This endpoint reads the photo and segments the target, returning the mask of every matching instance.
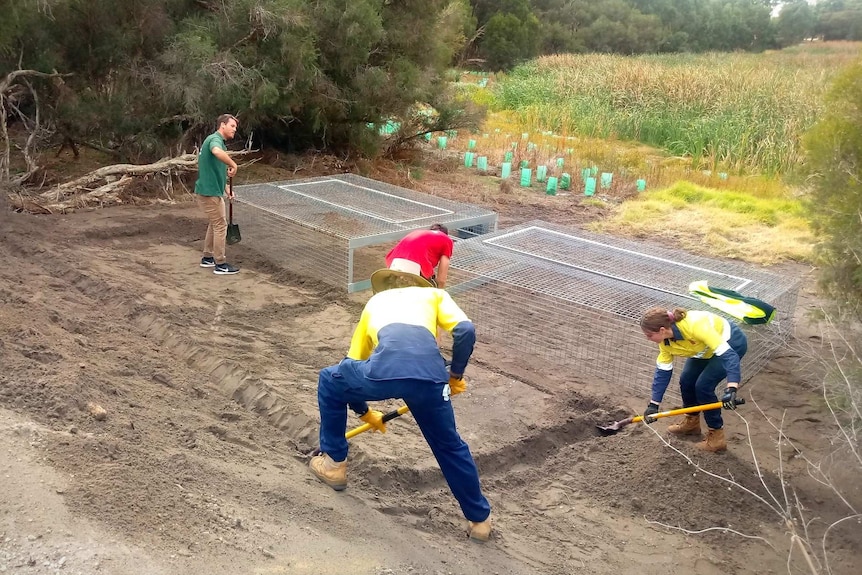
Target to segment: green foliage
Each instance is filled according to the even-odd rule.
[[[513,110],[527,130],[544,130],[600,138],[612,137],[640,141],[692,159],[699,168],[739,172],[791,173],[801,162],[800,137],[814,122],[821,106],[824,83],[840,65],[859,55],[859,47],[836,46],[830,53],[813,56],[802,50],[756,55],[739,54],[669,55],[629,57],[594,55],[546,57],[519,67],[497,82],[496,100],[500,107]]]
[[[811,233],[806,223],[803,204],[799,199],[784,197],[760,197],[752,195],[749,190],[719,189],[695,185],[687,181],[680,181],[667,188],[640,193],[635,200],[623,203],[609,220],[597,224],[597,229],[606,232],[626,232],[656,239],[665,238],[677,242],[686,242],[678,246],[699,253],[708,253],[712,256],[732,257],[765,264],[772,264],[786,259],[810,260]]]
[[[783,4],[777,20],[777,35],[780,46],[789,46],[800,42],[813,34],[816,22],[814,12],[806,0],[793,0]]]
[[[631,54],[663,52],[758,51],[776,46],[775,27],[770,16],[774,2],[758,0],[533,0],[529,3],[524,0],[472,0],[478,26],[484,27],[485,34],[478,42],[477,53],[486,59],[489,69],[507,68],[524,59],[524,51],[520,49],[519,29],[533,16],[539,22],[537,47],[545,54],[592,52]]]
[[[486,67],[491,70],[499,70],[508,68],[517,63],[526,60],[535,56],[538,47],[540,26],[539,20],[530,10],[527,0],[506,0],[502,5],[501,10],[493,15],[485,25],[484,35],[480,51],[486,62]]]
[[[822,282],[827,291],[842,309],[862,318],[862,106],[862,59],[846,68],[833,82],[826,99],[826,108],[820,119],[805,137],[804,142],[813,184],[809,205],[811,220],[820,240],[818,252],[822,266]]]
[[[441,76],[474,28],[467,0],[317,0],[234,0],[230,2],[201,2],[193,0],[11,0],[0,24],[0,74],[21,67],[72,74],[61,88],[39,85],[42,102],[50,104],[49,117],[77,139],[92,139],[131,158],[159,157],[184,134],[181,144],[188,148],[211,130],[214,117],[228,111],[240,118],[240,138],[253,134],[256,143],[292,149],[349,146],[367,151],[375,148],[364,125],[406,115],[416,102],[434,103],[446,89]]]
[[[826,40],[862,40],[862,0],[822,0],[815,5],[815,12],[817,21],[815,27],[815,34]]]

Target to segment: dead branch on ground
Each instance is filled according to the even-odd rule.
[[[87,207],[111,205],[126,203],[121,195],[133,186],[151,178],[161,176],[166,179],[165,189],[173,189],[172,182],[175,177],[183,174],[198,171],[198,154],[187,153],[173,158],[166,158],[154,163],[141,165],[133,164],[118,164],[102,167],[71,181],[53,187],[40,193],[27,196],[20,192],[7,195],[8,201],[15,209],[32,213],[62,213]],[[255,150],[228,152],[231,157],[239,158],[255,152]],[[167,200],[173,202],[173,196],[166,192]]]

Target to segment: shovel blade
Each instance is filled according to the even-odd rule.
[[[615,434],[619,431],[626,426],[631,423],[633,418],[628,418],[623,420],[615,422],[605,426],[599,425],[596,426],[601,436],[610,436]]]
[[[617,423],[616,423],[605,426],[598,425],[596,426],[601,436],[610,436],[616,434],[620,428]]]
[[[240,242],[242,238],[238,224],[229,224],[228,227],[226,237],[226,244],[232,245]]]

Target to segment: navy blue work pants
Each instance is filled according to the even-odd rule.
[[[712,403],[718,401],[715,388],[727,375],[722,359],[716,355],[711,358],[707,359],[690,358],[686,360],[680,379],[680,388],[684,407],[688,407]],[[731,336],[728,343],[741,359],[747,351],[747,338],[738,325],[731,323]],[[720,408],[703,412],[705,422],[710,429],[719,429],[723,427],[723,421]]]
[[[366,361],[344,359],[340,364],[322,369],[319,376],[318,399],[321,419],[320,434],[320,449],[336,461],[346,460],[349,445],[345,437],[348,405],[401,397],[410,410],[431,449],[452,492],[467,519],[474,522],[484,521],[490,516],[490,504],[481,492],[478,471],[468,446],[457,432],[453,410],[449,396],[448,384],[407,379],[382,381],[368,379],[365,374]]]

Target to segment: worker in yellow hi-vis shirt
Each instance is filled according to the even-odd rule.
[[[648,416],[659,412],[659,407],[672,376],[674,357],[687,357],[680,379],[680,387],[684,408],[717,402],[716,387],[723,379],[727,378],[727,385],[721,400],[726,409],[735,409],[736,394],[741,378],[741,359],[747,351],[747,337],[737,325],[711,312],[676,308],[672,310],[658,307],[646,311],[640,323],[644,335],[660,347],[652,387],[651,400],[643,414],[646,422],[652,423]],[[698,448],[709,452],[724,451],[727,447],[720,408],[703,412],[708,429],[707,437],[697,444]],[[668,432],[679,435],[701,435],[700,413],[686,414],[682,422],[668,427]]]
[[[488,540],[491,529],[489,502],[481,492],[478,471],[468,446],[458,434],[450,396],[465,391],[466,385],[463,375],[475,343],[474,325],[446,291],[430,286],[424,278],[410,273],[388,269],[376,271],[371,279],[375,293],[365,306],[353,335],[347,357],[338,364],[324,369],[319,373],[318,400],[321,420],[319,437],[321,454],[311,458],[310,468],[319,479],[337,491],[346,489],[348,444],[345,436],[348,406],[364,421],[380,432],[387,431],[382,412],[370,409],[366,401],[402,398],[419,426],[468,522],[467,531],[472,539]],[[452,360],[448,371],[435,339],[438,327],[451,333],[453,339]]]

